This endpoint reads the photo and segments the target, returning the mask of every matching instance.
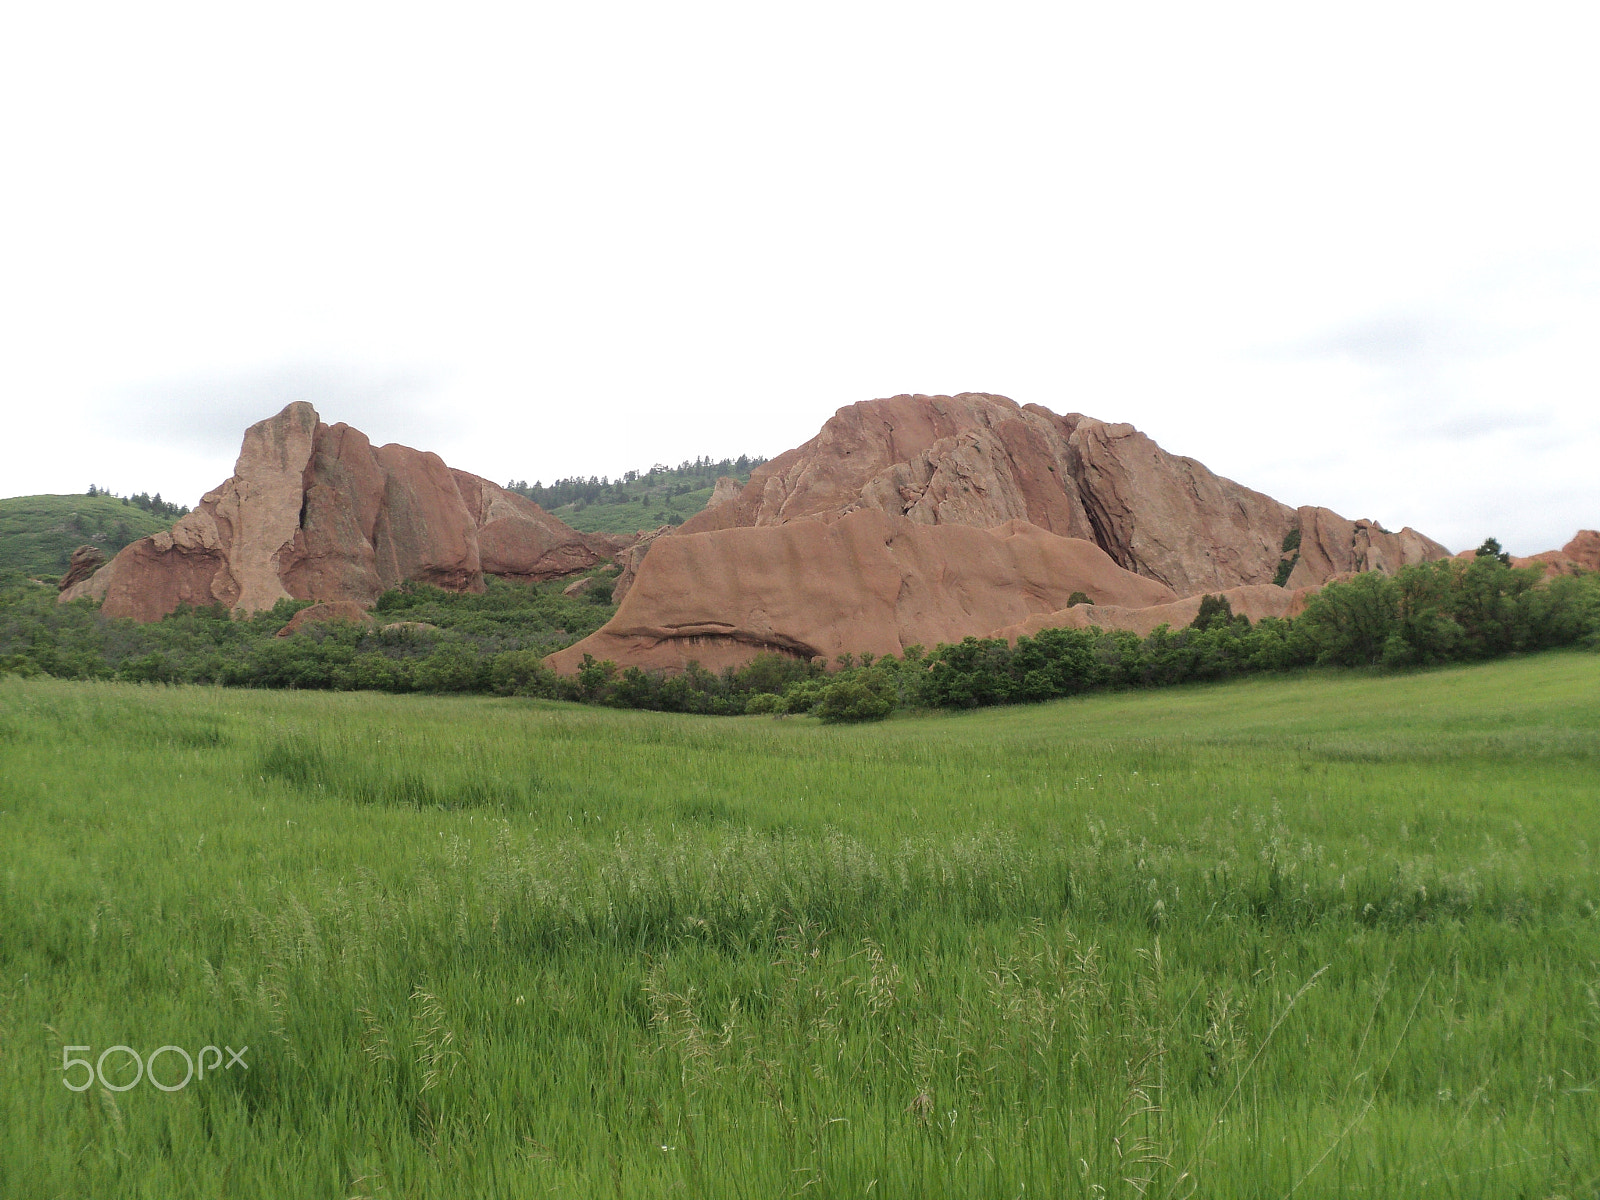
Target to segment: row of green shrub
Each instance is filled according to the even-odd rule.
[[[1600,647],[1600,574],[1543,578],[1538,568],[1516,569],[1488,551],[1469,561],[1451,560],[1404,568],[1393,576],[1374,571],[1323,588],[1296,619],[1251,621],[1232,614],[1224,597],[1206,597],[1192,626],[1176,630],[1163,626],[1144,638],[1126,631],[1057,628],[1009,642],[972,637],[928,652],[913,646],[902,656],[843,655],[830,674],[820,664],[769,653],[741,669],[715,674],[696,665],[674,676],[587,659],[574,677],[560,677],[543,665],[544,656],[598,628],[613,612],[604,583],[592,589],[593,599],[563,596],[556,584],[530,588],[493,581],[483,596],[457,596],[419,585],[384,594],[377,615],[406,627],[387,630],[343,624],[314,625],[288,638],[275,636],[300,605],[288,602],[247,620],[230,620],[223,610],[181,611],[152,626],[104,619],[87,601],[58,607],[37,585],[15,584],[0,592],[0,671],[79,678],[277,688],[488,693],[542,697],[629,708],[722,715],[811,713],[828,722],[881,719],[900,707],[960,708],[1039,701],[1104,689],[1155,687],[1324,665],[1399,668],[1476,660],[1563,646]]]
[[[1515,568],[1488,549],[1469,561],[1449,560],[1403,568],[1393,576],[1374,571],[1329,585],[1311,597],[1303,614],[1291,620],[1267,618],[1257,623],[1233,614],[1225,597],[1205,597],[1193,625],[1176,631],[1164,625],[1145,637],[1121,630],[1054,628],[1009,644],[1005,639],[972,637],[927,653],[914,646],[901,658],[845,657],[832,675],[794,662],[783,677],[775,659],[718,677],[696,669],[671,680],[587,659],[575,682],[533,673],[515,683],[516,690],[628,707],[707,712],[813,713],[826,721],[871,720],[910,706],[958,708],[1047,700],[1102,689],[1155,687],[1317,666],[1402,668],[1479,660],[1577,644],[1600,650],[1600,574],[1543,578],[1541,568]]]
[[[382,594],[375,606],[372,628],[346,623],[315,625],[290,637],[276,636],[307,602],[283,600],[271,610],[235,620],[221,607],[182,609],[153,624],[107,619],[90,600],[57,605],[55,589],[15,574],[0,580],[0,671],[65,678],[292,688],[405,691],[485,691],[493,687],[490,666],[507,654],[538,659],[596,630],[611,616],[610,573],[600,573],[582,596],[563,595],[565,580],[530,586],[489,579],[483,594],[456,594],[418,583]]]

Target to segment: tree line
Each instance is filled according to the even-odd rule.
[[[511,480],[506,489],[522,495],[548,510],[571,504],[617,503],[649,497],[664,498],[712,486],[720,476],[729,476],[745,481],[752,470],[766,462],[766,458],[741,455],[736,458],[713,459],[705,456],[684,461],[675,467],[657,463],[647,471],[630,470],[614,480],[606,476],[576,476],[559,479],[549,486],[537,481],[530,485],[526,480]]]
[[[101,488],[91,483],[85,495],[92,497],[104,497],[120,500],[122,504],[139,508],[156,516],[177,519],[191,510],[187,507],[163,500],[159,491],[153,495],[143,492],[130,496],[120,496],[109,490]]]

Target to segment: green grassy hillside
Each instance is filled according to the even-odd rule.
[[[629,471],[615,481],[604,477],[576,477],[561,479],[550,485],[512,481],[507,487],[532,499],[573,527],[586,532],[629,533],[680,524],[706,507],[718,478],[726,475],[746,483],[752,470],[766,460],[742,455],[736,459],[714,460],[704,457],[671,467],[659,464],[646,471]]]
[[[1566,652],[1396,677],[1326,673],[827,728],[806,717],[713,719],[481,697],[408,697],[0,679],[0,1195],[232,1196],[1401,1197],[1593,1196],[1600,1174],[1600,655]],[[169,1093],[136,1076],[129,1052],[207,1047],[248,1047],[247,1067],[216,1067]],[[165,1087],[182,1082],[183,1056],[165,1050],[153,1069]]]
[[[665,489],[659,495],[600,499],[590,503],[569,503],[552,510],[557,517],[571,526],[585,532],[629,533],[655,529],[668,524],[680,524],[704,509],[712,493],[714,484],[689,491],[670,493]]]
[[[0,499],[0,570],[17,570],[32,575],[60,575],[66,571],[73,550],[86,542],[98,546],[109,558],[128,544],[145,536],[170,528],[177,517],[154,514],[118,497],[99,495],[38,495]]]

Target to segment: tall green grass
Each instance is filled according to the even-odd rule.
[[[1600,657],[1561,654],[1405,677],[1318,675],[828,729],[803,718],[694,718],[536,702],[0,681],[0,1196],[12,1196],[1590,1196],[1600,1182]],[[249,1045],[249,1069],[217,1072],[179,1092],[63,1088],[62,1046]]]

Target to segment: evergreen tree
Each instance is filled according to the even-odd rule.
[[[1475,552],[1475,557],[1480,559],[1487,558],[1497,558],[1502,564],[1510,566],[1511,556],[1503,550],[1497,539],[1489,536]]]

